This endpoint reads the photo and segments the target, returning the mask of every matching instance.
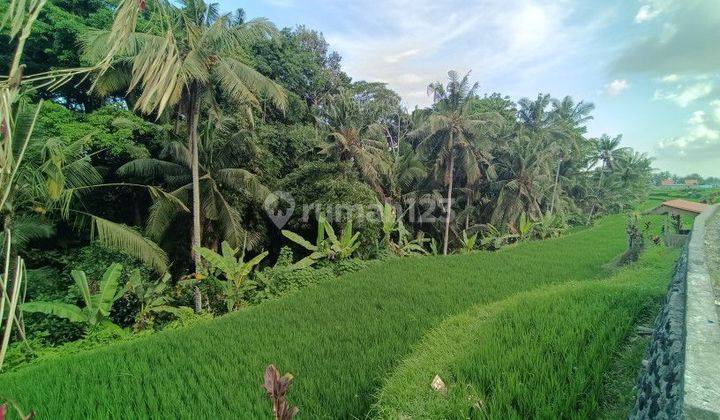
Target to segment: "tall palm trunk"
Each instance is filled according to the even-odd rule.
[[[196,271],[200,268],[200,256],[195,250],[201,246],[201,234],[200,195],[199,172],[199,136],[198,129],[200,113],[199,98],[200,90],[196,87],[191,91],[190,114],[188,117],[188,128],[190,144],[191,158],[192,192],[192,215],[193,223],[191,244],[192,248],[191,252]]]
[[[191,253],[196,273],[200,270],[201,261],[199,253],[195,251],[201,246],[202,233],[201,228],[200,202],[199,167],[199,136],[198,129],[200,114],[199,98],[200,94],[199,89],[196,85],[190,92],[191,97],[189,106],[188,125],[190,158],[192,182],[192,217],[193,221],[191,243]],[[195,284],[194,291],[194,308],[196,313],[202,313],[202,295],[199,287]]]
[[[443,251],[443,255],[447,255],[448,251],[449,237],[450,225],[450,221],[452,209],[452,196],[454,176],[454,162],[455,158],[454,153],[454,145],[452,135],[450,137],[450,161],[448,173],[447,175],[449,179],[448,183],[447,202],[445,224],[444,238]]]
[[[600,192],[603,179],[604,172],[605,170],[606,162],[603,160],[601,171],[599,179],[597,191],[598,196]],[[593,205],[591,209],[590,216],[591,220],[594,215],[599,198],[600,197],[596,197],[596,201]]]
[[[556,200],[557,196],[557,192],[561,167],[563,161],[562,156],[559,160],[556,172],[555,181],[553,192],[553,196],[552,198],[550,210],[550,214],[553,214]]]

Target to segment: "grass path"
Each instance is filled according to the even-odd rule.
[[[459,314],[478,304],[501,300],[516,293],[558,283],[595,278],[603,274],[602,266],[622,251],[625,245],[624,216],[612,216],[592,228],[550,241],[526,243],[501,252],[458,256],[395,260],[307,289],[286,298],[260,305],[190,329],[162,332],[147,338],[39,364],[0,377],[0,393],[37,411],[39,418],[239,418],[267,418],[269,405],[260,386],[264,366],[273,363],[297,377],[290,395],[293,403],[301,407],[301,418],[340,418],[365,417],[385,379],[430,329],[449,316]]]
[[[631,403],[621,398],[613,408],[604,406],[607,383],[605,373],[616,370],[618,384],[610,384],[609,390],[622,390],[632,396],[632,382],[628,388],[623,380],[633,381],[640,363],[628,368],[629,372],[620,372],[614,365],[618,363],[616,352],[639,320],[655,314],[667,287],[678,251],[659,247],[650,248],[640,261],[604,279],[570,283],[517,294],[498,302],[477,305],[464,313],[447,319],[427,334],[416,348],[389,377],[379,396],[375,414],[384,418],[434,418],[455,419],[478,418],[505,419],[520,418],[592,418],[615,409],[616,419],[628,414]],[[430,384],[434,375],[440,375],[447,387],[447,396],[432,390]]]

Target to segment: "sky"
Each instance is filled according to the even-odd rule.
[[[560,98],[566,95],[595,104],[594,120],[589,125],[590,136],[623,134],[624,144],[655,157],[654,167],[681,175],[699,173],[704,176],[720,176],[720,0],[383,0],[334,1],[330,0],[219,0],[222,9],[229,11],[242,7],[249,17],[267,17],[279,27],[293,27],[302,24],[322,32],[332,48],[342,55],[344,70],[355,80],[381,81],[400,94],[409,109],[429,104],[426,88],[431,81],[444,81],[448,70],[469,71],[483,93],[499,92],[512,98],[535,97],[542,92]]]

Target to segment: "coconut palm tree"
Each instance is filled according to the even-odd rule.
[[[627,150],[623,153],[620,153],[615,162],[615,169],[614,174],[619,181],[627,197],[636,200],[640,199],[647,190],[647,186],[650,182],[650,175],[652,172],[652,158],[647,157],[647,154]]]
[[[200,201],[203,205],[199,214],[201,226],[208,234],[205,239],[210,249],[217,250],[220,243],[225,241],[234,247],[242,246],[247,238],[247,244],[251,247],[259,243],[260,235],[255,232],[248,232],[244,225],[242,216],[232,204],[232,196],[238,193],[260,204],[271,192],[259,179],[251,163],[258,152],[255,144],[252,130],[240,128],[236,121],[230,118],[222,118],[219,122],[211,119],[203,123],[198,146],[199,189]],[[177,201],[159,200],[152,206],[148,220],[148,233],[157,240],[161,239],[172,226],[176,216],[182,213],[185,206],[189,207],[193,199],[190,193],[193,189],[191,153],[183,142],[175,141],[166,144],[158,159],[147,158],[137,159],[118,168],[119,176],[137,178],[152,182],[160,182]]]
[[[599,171],[599,175],[597,187],[598,191],[596,192],[595,196],[599,197],[603,195],[602,190],[604,178],[607,170],[614,171],[616,163],[621,156],[630,149],[620,146],[622,139],[622,135],[611,137],[604,133],[600,138],[594,140],[595,149],[592,156],[594,161],[601,164]],[[590,213],[591,217],[594,215],[597,202],[592,207]]]
[[[470,100],[476,97],[477,83],[470,84],[469,73],[462,77],[455,71],[449,71],[448,82],[445,86],[440,82],[435,82],[429,85],[428,92],[433,98],[434,104],[433,112],[414,135],[421,138],[418,150],[433,162],[436,179],[442,177],[444,185],[447,189],[446,210],[443,245],[443,254],[447,255],[448,250],[454,181],[459,175],[464,178],[466,185],[473,185],[483,176],[480,157],[484,155],[478,146],[477,133],[488,120],[476,114],[471,113],[469,108]]]
[[[531,134],[520,130],[518,137],[509,142],[505,148],[499,152],[498,161],[496,165],[499,180],[492,185],[499,191],[496,207],[491,218],[493,225],[498,226],[506,223],[514,226],[521,214],[525,214],[532,220],[536,220],[542,216],[541,204],[546,194],[546,187],[550,182],[552,175],[552,153],[548,151],[543,142]]]
[[[279,85],[254,70],[247,60],[246,47],[253,39],[270,37],[276,29],[263,18],[240,23],[228,14],[220,15],[217,4],[209,4],[202,0],[181,0],[178,7],[175,2],[161,0],[157,3],[154,23],[147,33],[134,32],[127,35],[127,41],[116,53],[118,63],[133,66],[128,91],[139,89],[140,93],[134,107],[144,113],[162,115],[168,108],[176,112],[176,118],[184,118],[187,127],[189,160],[192,178],[192,212],[193,216],[192,253],[196,266],[200,264],[200,258],[194,250],[201,246],[202,238],[201,219],[199,146],[200,138],[199,130],[200,118],[204,111],[217,108],[218,95],[223,95],[243,106],[256,109],[262,108],[260,98],[267,97],[277,108],[286,109],[288,96]],[[110,31],[93,31],[85,42],[85,54],[92,59],[107,55],[107,43],[111,35]],[[95,84],[100,90],[116,88],[123,78],[117,78],[117,73],[108,72]]]
[[[556,202],[558,195],[558,189],[563,163],[571,159],[580,152],[581,144],[584,139],[583,135],[587,132],[586,124],[593,119],[591,113],[594,109],[594,104],[582,102],[576,103],[570,96],[566,96],[562,100],[552,99],[552,120],[557,130],[564,134],[559,137],[561,141],[555,143],[557,150],[558,159],[552,196],[550,210],[551,215],[554,211]]]
[[[604,133],[600,138],[595,140],[596,148],[594,156],[596,161],[601,163],[601,175],[607,169],[613,170],[615,163],[620,156],[628,150],[626,147],[619,147],[622,140],[622,135],[611,137]]]
[[[343,90],[338,94],[329,96],[316,111],[316,118],[320,126],[329,131],[328,141],[321,151],[324,155],[332,156],[343,161],[350,161],[354,167],[375,192],[381,202],[385,202],[387,198],[386,193],[382,185],[384,178],[388,177],[392,169],[392,163],[385,134],[386,130],[381,124],[374,121],[369,121],[366,114],[362,112],[351,91]]]
[[[427,170],[425,164],[408,142],[401,142],[397,148],[397,152],[394,158],[394,162],[390,180],[391,188],[394,200],[401,200],[406,194],[418,191],[419,185],[427,176]]]

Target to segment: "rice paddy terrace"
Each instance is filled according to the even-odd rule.
[[[296,377],[288,398],[301,409],[299,418],[397,417],[401,415],[455,417],[555,416],[575,412],[589,414],[597,412],[604,385],[603,374],[610,368],[614,354],[641,318],[653,315],[666,289],[677,252],[655,246],[633,267],[608,271],[608,263],[626,248],[624,216],[610,216],[590,228],[551,240],[523,243],[498,252],[467,255],[397,259],[377,263],[366,269],[188,329],[167,331],[103,349],[46,361],[0,376],[2,394],[37,412],[39,418],[239,418],[269,418],[270,405],[261,386],[263,370],[270,362]],[[436,373],[445,380],[450,394],[438,397],[429,384]]]

